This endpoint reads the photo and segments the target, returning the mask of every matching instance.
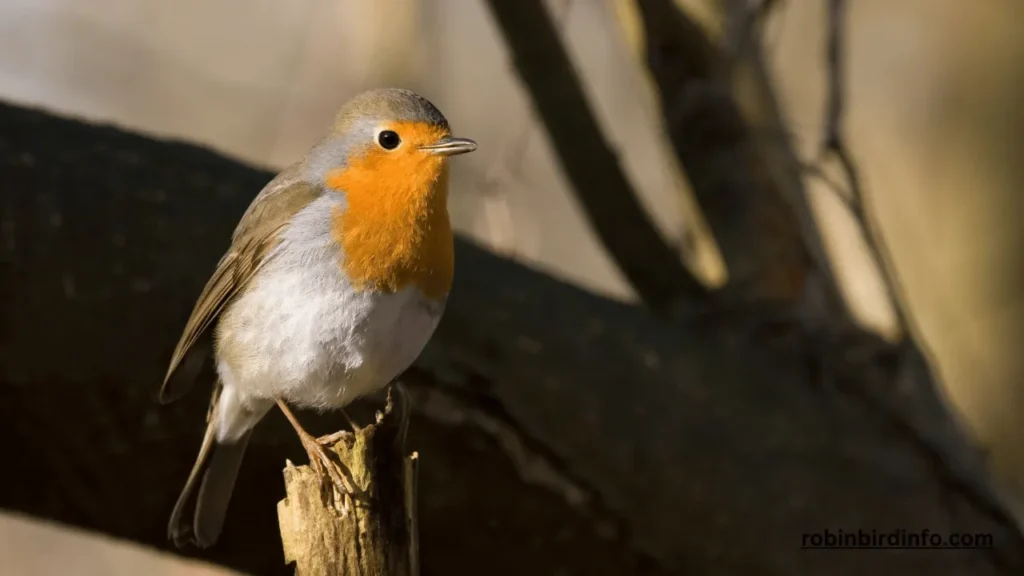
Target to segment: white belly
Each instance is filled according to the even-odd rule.
[[[426,298],[419,290],[411,286],[393,294],[355,290],[342,275],[338,248],[329,237],[323,213],[310,206],[284,234],[282,242],[248,289],[233,303],[218,326],[218,370],[226,387],[234,388],[242,399],[253,401],[283,398],[292,405],[322,409],[343,407],[358,397],[380,390],[414,362],[433,333],[442,315],[444,303]]]

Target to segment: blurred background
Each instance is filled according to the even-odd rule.
[[[200,143],[249,163],[276,169],[295,161],[319,136],[341,103],[362,89],[391,84],[417,90],[439,105],[457,133],[478,140],[480,150],[453,165],[451,211],[457,229],[495,251],[600,294],[630,302],[635,296],[594,237],[559,168],[486,6],[478,0],[248,0],[179,0],[175,3],[129,0],[0,0],[0,99],[159,136]],[[1024,338],[1024,233],[1021,229],[1024,131],[1024,36],[1019,34],[1020,3],[1015,0],[858,0],[849,3],[847,133],[873,213],[890,247],[896,274],[903,283],[914,331],[930,351],[943,389],[987,454],[996,479],[1017,506],[1024,501],[1024,361],[1020,346]],[[593,105],[633,184],[662,229],[710,285],[723,281],[723,268],[663,134],[655,97],[643,66],[642,33],[631,0],[549,0],[549,5]],[[770,12],[765,42],[770,69],[787,123],[802,158],[810,162],[820,149],[826,85],[824,73],[825,1],[783,1]],[[5,574],[215,574],[219,569],[16,517],[0,517],[0,556]],[[889,336],[896,329],[892,311],[857,225],[831,191],[809,179],[809,194],[847,297],[862,323]],[[724,1],[677,0],[714,35],[724,33]]]

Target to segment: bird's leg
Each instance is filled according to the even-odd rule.
[[[309,457],[311,467],[321,475],[326,471],[339,491],[354,497],[358,492],[348,477],[348,470],[343,465],[332,460],[324,446],[321,442],[303,429],[294,415],[283,400],[278,399],[277,404],[292,425]]]

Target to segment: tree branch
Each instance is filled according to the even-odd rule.
[[[487,0],[487,4],[503,36],[515,62],[516,69],[547,132],[555,152],[576,196],[602,244],[643,301],[654,310],[665,312],[686,304],[700,304],[706,300],[707,290],[682,264],[681,256],[664,239],[634,193],[613,151],[603,135],[553,23],[541,0]]]
[[[756,127],[753,134],[763,157],[766,168],[781,194],[792,209],[803,242],[811,257],[821,295],[821,303],[810,302],[809,317],[820,323],[852,323],[849,311],[807,195],[804,181],[807,167],[800,157],[785,122],[781,104],[776,96],[772,79],[769,73],[763,41],[763,28],[769,16],[781,3],[776,0],[726,0],[723,5],[728,36],[724,39],[729,79],[737,103],[749,126]],[[685,20],[687,15],[680,11],[679,18]]]
[[[796,218],[783,193],[773,180],[732,96],[721,55],[697,24],[684,16],[671,0],[636,0],[645,28],[647,63],[658,89],[666,128],[679,162],[690,179],[695,196],[719,245],[729,273],[729,281],[721,298],[745,308],[751,302],[771,302],[777,304],[795,304],[803,298],[806,280],[813,267],[800,236]]]

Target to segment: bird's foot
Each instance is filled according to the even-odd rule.
[[[295,430],[309,458],[311,468],[320,476],[328,476],[339,492],[355,499],[361,492],[356,489],[351,473],[345,465],[332,459],[325,445],[333,444],[347,432],[333,434],[319,438],[314,437],[305,430],[283,400],[278,399],[277,403],[280,408]]]
[[[355,497],[360,493],[355,487],[348,469],[341,463],[334,460],[325,446],[333,443],[330,439],[334,434],[320,438],[316,438],[304,432],[299,434],[301,442],[309,457],[310,465],[316,473],[330,477],[333,483],[340,493]]]
[[[337,432],[316,438],[316,442],[323,446],[329,446],[335,444],[342,439],[352,434],[351,432],[342,430]]]

